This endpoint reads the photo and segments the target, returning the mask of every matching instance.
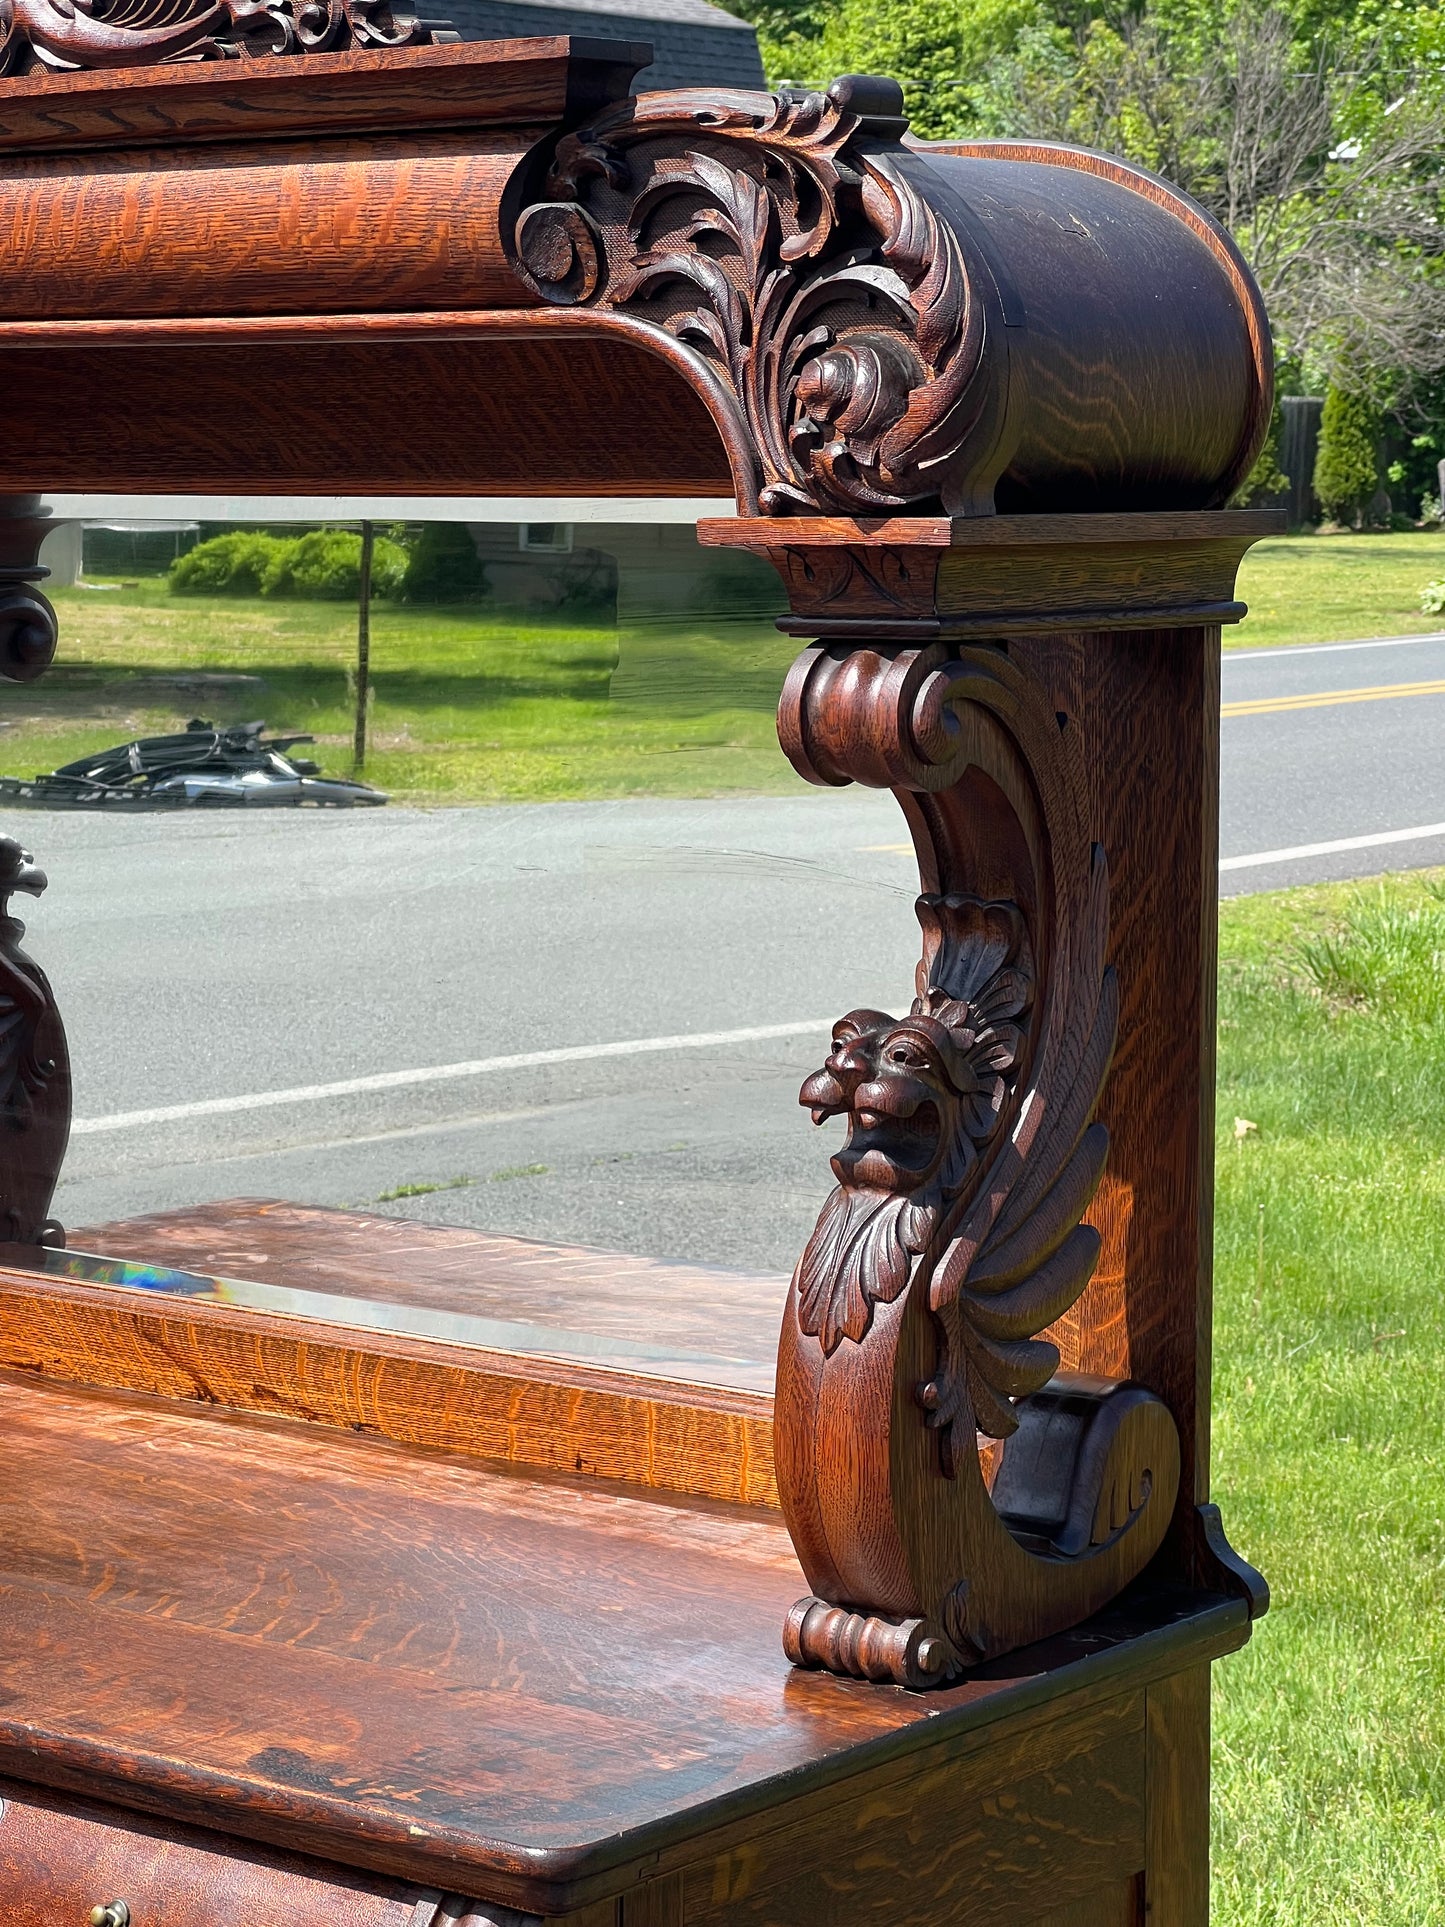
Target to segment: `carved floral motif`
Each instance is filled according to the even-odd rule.
[[[515,229],[516,264],[548,302],[601,304],[666,330],[702,360],[756,463],[756,508],[764,514],[893,512],[950,503],[950,467],[985,403],[978,382],[985,322],[957,237],[925,199],[897,137],[904,129],[901,94],[893,82],[854,77],[822,93],[759,95],[696,92],[643,96],[560,141],[542,200],[524,209]]]

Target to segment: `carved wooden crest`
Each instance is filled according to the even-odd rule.
[[[13,839],[0,838],[0,1242],[64,1246],[64,1229],[47,1215],[68,1140],[70,1120],[70,1072],[63,1027],[47,977],[20,948],[26,926],[8,913],[10,895],[20,892],[39,897],[47,887],[47,877]]]
[[[816,1119],[846,1118],[847,1138],[831,1161],[838,1181],[796,1270],[778,1358],[777,1453],[784,1509],[814,1595],[793,1611],[784,1640],[794,1661],[918,1686],[1078,1621],[1117,1592],[1153,1555],[1171,1518],[1180,1474],[1177,1432],[1167,1407],[1142,1387],[1059,1376],[1060,1353],[1045,1333],[1084,1292],[1099,1257],[1099,1234],[1081,1222],[1103,1172],[1109,1136],[1093,1117],[1113,1053],[1119,998],[1107,960],[1109,876],[1104,852],[1090,840],[1083,760],[1068,718],[1056,714],[1000,648],[814,648],[798,659],[784,692],[779,725],[785,751],[809,781],[893,787],[910,822],[924,879],[917,995],[906,1016],[855,1010],[836,1025],[829,1058],[799,1094]]]
[[[958,233],[929,200],[928,174],[897,141],[905,126],[901,92],[893,81],[849,76],[823,93],[763,95],[695,90],[648,96],[624,104],[557,144],[542,198],[523,207],[514,227],[514,257],[523,280],[549,303],[606,308],[684,343],[699,364],[699,382],[731,424],[730,445],[747,449],[753,473],[739,500],[745,512],[875,514],[970,507],[980,487],[969,472],[996,437],[996,376],[983,364],[986,306]]]
[[[0,8],[0,76],[40,69],[59,70],[118,68],[181,60],[213,59],[417,45],[458,38],[441,22],[422,21],[382,0],[4,0]]]

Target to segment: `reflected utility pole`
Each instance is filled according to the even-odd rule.
[[[369,694],[370,607],[374,530],[371,520],[362,520],[361,525],[361,543],[359,575],[357,664],[355,682],[355,715],[353,761],[354,771],[361,772],[365,763],[368,698]]]

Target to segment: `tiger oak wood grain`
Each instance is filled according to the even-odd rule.
[[[1104,1238],[1104,1252],[1087,1301],[1055,1333],[1068,1364],[1109,1376],[1132,1375],[1161,1392],[1179,1421],[1183,1458],[1179,1510],[1167,1557],[1182,1579],[1207,1582],[1216,1569],[1193,1508],[1208,1498],[1208,1436],[1212,1279],[1215,975],[1217,881],[1219,632],[1202,626],[1137,633],[1087,633],[1012,642],[1011,651],[1045,686],[1059,709],[1077,716],[1086,741],[1097,832],[1112,852],[1112,946],[1121,985],[1120,1041],[1099,1113],[1112,1134],[1109,1166],[1090,1216]]]
[[[277,1423],[192,1415],[163,1403],[16,1385],[1,1383],[0,1762],[5,1771],[431,1885],[557,1914],[623,1888],[629,1864],[680,1872],[730,1825],[746,1832],[794,1798],[835,1805],[840,1778],[903,1774],[918,1748],[985,1747],[1004,1718],[1037,1725],[1040,1707],[1072,1691],[1117,1694],[1246,1635],[1242,1607],[1153,1607],[926,1700],[789,1669],[777,1646],[777,1615],[800,1581],[782,1526],[766,1514],[670,1505]]]
[[[526,306],[499,241],[499,207],[509,179],[530,143],[523,133],[372,134],[256,144],[252,141],[116,152],[101,169],[73,156],[0,156],[0,225],[15,272],[0,289],[0,316],[11,319],[279,314]]]
[[[1202,1665],[1153,1683],[1146,1692],[1146,1732],[1148,1779],[1146,1907],[1149,1927],[1207,1927],[1209,1909],[1210,1669]]]
[[[590,1364],[491,1352],[428,1339],[378,1334],[207,1305],[188,1307],[141,1293],[47,1279],[0,1268],[0,1364],[35,1379],[130,1391],[297,1420],[545,1471],[570,1472],[678,1493],[776,1508],[771,1398],[764,1394],[667,1382]]]
[[[785,633],[845,641],[1008,635],[1095,626],[1239,620],[1245,609],[1234,597],[1240,558],[1256,540],[1284,529],[1277,510],[1220,511],[1002,515],[962,518],[827,518],[702,520],[697,529],[703,546],[742,546],[769,557],[788,590],[790,613],[778,623]]]
[[[947,1927],[966,1892],[971,1917],[1000,1923],[1033,1921],[1040,1908],[1093,1892],[1122,1869],[1144,1866],[1144,1702],[1135,1692],[1039,1725],[974,1754],[919,1763],[906,1780],[837,1802],[828,1818],[779,1828],[689,1872],[683,1917],[691,1922],[825,1927],[844,1918],[854,1927]]]

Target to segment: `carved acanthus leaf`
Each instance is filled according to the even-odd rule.
[[[822,511],[876,514],[950,506],[950,466],[984,405],[977,384],[985,322],[956,235],[918,189],[905,150],[886,144],[903,130],[901,95],[892,82],[851,79],[825,93],[757,95],[695,92],[642,96],[560,142],[546,185],[547,198],[523,209],[513,242],[522,277],[549,302],[598,304],[664,329],[698,356],[729,399],[740,441],[751,448],[755,468],[750,509],[781,515]]]
[[[1117,980],[1103,962],[1108,928],[1108,877],[1103,851],[1096,846],[1078,939],[1080,952],[1064,1022],[1037,1070],[1015,1127],[934,1275],[929,1299],[946,1337],[939,1369],[919,1392],[930,1422],[944,1432],[946,1452],[954,1430],[971,1426],[994,1438],[1008,1438],[1018,1426],[1011,1401],[1040,1390],[1060,1367],[1058,1348],[1038,1335],[1073,1306],[1092,1277],[1101,1248],[1098,1232],[1079,1222],[1097,1188],[1107,1158],[1108,1132],[1092,1119],[1112,1058],[1118,1019]]]
[[[170,62],[431,44],[458,38],[445,22],[421,20],[384,0],[0,0],[0,76],[30,71],[120,68]]]

